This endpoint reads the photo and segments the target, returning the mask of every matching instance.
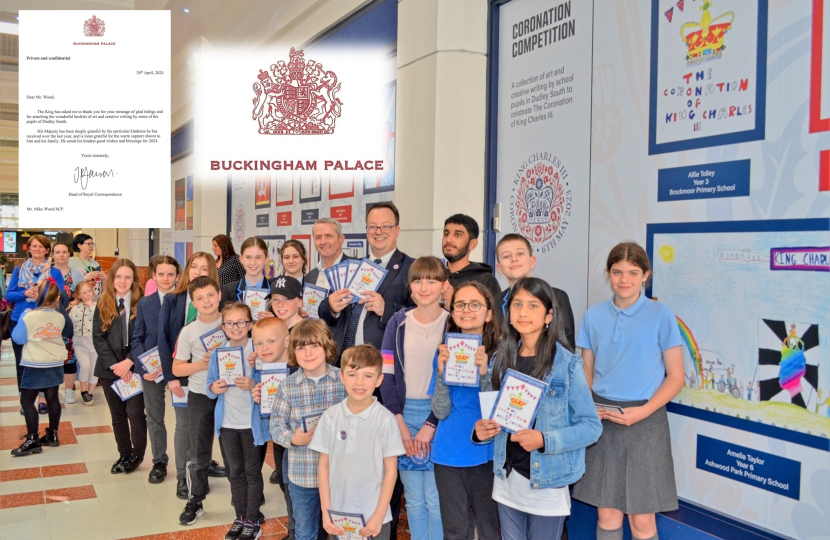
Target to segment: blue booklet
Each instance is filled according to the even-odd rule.
[[[531,429],[533,425],[548,386],[548,384],[508,368],[497,397],[496,402],[490,417],[505,431],[512,434],[522,430]]]

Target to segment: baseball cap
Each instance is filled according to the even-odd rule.
[[[271,285],[271,294],[278,294],[283,296],[288,299],[302,298],[303,294],[302,285],[297,279],[286,275],[282,275],[274,278]]]

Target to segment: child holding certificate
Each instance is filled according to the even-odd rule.
[[[92,337],[93,315],[97,305],[93,286],[87,281],[81,281],[75,285],[75,296],[79,303],[70,309],[69,316],[74,328],[73,345],[78,366],[78,379],[81,391],[82,402],[86,406],[94,405],[93,395],[98,379],[94,374],[94,369],[97,359]]]
[[[41,453],[43,445],[55,447],[60,445],[57,434],[61,415],[61,406],[58,389],[63,379],[63,366],[68,353],[63,337],[72,337],[73,327],[66,315],[58,311],[60,300],[60,290],[54,279],[50,277],[40,282],[37,288],[37,307],[24,313],[12,333],[13,342],[22,346],[21,366],[23,367],[20,388],[20,401],[26,421],[27,433],[22,444],[10,453],[14,456],[25,456],[34,453]],[[36,405],[38,392],[44,392],[49,415],[49,425],[44,436],[38,439],[38,410]]]
[[[268,259],[268,247],[262,239],[255,237],[249,237],[241,245],[239,257],[246,274],[241,280],[226,284],[221,291],[221,308],[228,303],[236,301],[246,303],[251,309],[254,321],[264,317],[270,317],[275,316],[268,310],[267,301],[270,294],[270,281],[263,273]],[[246,294],[247,289],[252,289],[251,294]]]
[[[585,449],[599,438],[601,427],[579,358],[561,345],[562,321],[555,304],[553,292],[547,283],[538,278],[523,278],[514,285],[508,298],[508,325],[492,368],[492,389],[498,389],[511,376],[509,370],[516,372],[530,384],[538,383],[547,389],[532,400],[529,392],[510,394],[510,405],[522,413],[537,413],[530,427],[509,435],[493,419],[482,419],[475,423],[475,440],[485,442],[495,437],[493,498],[498,505],[502,537],[507,540],[559,538],[565,518],[570,512],[570,498],[567,486],[581,477],[585,470]]]
[[[246,370],[253,377],[241,376],[236,378],[232,387],[219,377],[219,348],[211,353],[207,379],[208,386],[207,397],[216,400],[214,431],[218,437],[227,459],[233,504],[237,518],[226,535],[225,540],[251,540],[260,536],[259,511],[263,493],[262,468],[261,456],[264,452],[264,446],[270,437],[268,430],[268,419],[262,419],[250,393],[258,379],[258,374],[250,369]],[[248,333],[252,324],[250,310],[244,303],[235,302],[224,307],[222,311],[222,327],[228,338],[223,347],[241,347],[245,359],[254,351]]]
[[[584,315],[577,342],[581,348],[588,385],[592,388],[603,426],[603,435],[586,453],[586,474],[574,487],[574,498],[598,507],[597,539],[602,540],[621,540],[623,536],[623,518],[628,515],[633,539],[657,539],[655,512],[676,510],[678,506],[666,405],[685,384],[680,334],[676,318],[668,306],[646,298],[643,288],[650,276],[651,267],[647,253],[636,243],[621,243],[612,249],[607,259],[606,270],[613,296],[612,300],[591,307]],[[611,408],[623,408],[621,413]]]
[[[448,332],[480,337],[482,345],[478,349],[451,352],[446,344],[439,345],[435,391],[432,400],[432,410],[439,422],[432,446],[432,458],[440,503],[445,540],[465,540],[473,537],[476,529],[480,540],[499,540],[500,536],[498,508],[491,495],[493,490],[493,444],[477,445],[472,443],[470,436],[477,421],[481,418],[479,402],[479,388],[444,384],[443,372],[452,353],[457,361],[472,364],[484,380],[489,368],[489,354],[498,348],[499,332],[491,294],[482,283],[471,281],[463,284],[454,290],[450,305],[452,313],[448,323]],[[474,522],[467,518],[471,514],[475,516]]]
[[[289,329],[293,328],[296,324],[303,320],[300,312],[303,307],[303,287],[300,281],[292,277],[285,275],[274,277],[270,289],[270,308],[275,315],[284,321]]]
[[[189,493],[188,502],[180,516],[180,524],[191,525],[204,514],[202,502],[208,491],[207,479],[214,435],[214,412],[216,401],[207,396],[207,373],[211,354],[206,350],[202,337],[220,328],[223,319],[218,310],[220,293],[218,283],[209,277],[197,277],[188,285],[188,293],[198,314],[196,319],[181,330],[177,341],[172,369],[172,375],[179,377],[188,377],[187,430],[188,463],[187,470]]]
[[[376,540],[389,540],[392,518],[390,503],[397,476],[397,456],[405,454],[395,417],[373,397],[373,392],[382,382],[382,356],[374,346],[363,344],[348,349],[342,354],[340,378],[349,396],[340,403],[329,408],[321,417],[309,447],[319,453],[318,477],[324,527],[330,535],[344,535],[345,531],[332,521],[332,514],[359,514],[365,521],[365,526],[356,531],[361,537],[372,537]]]
[[[396,416],[406,454],[399,459],[398,468],[406,495],[407,516],[413,540],[441,540],[443,533],[438,493],[430,453],[430,447],[438,422],[431,410],[430,389],[438,347],[443,341],[448,313],[439,303],[442,292],[449,288],[447,268],[436,257],[421,257],[414,261],[409,270],[408,279],[411,295],[416,305],[414,309],[403,309],[395,313],[387,324],[382,345],[384,379],[381,386],[383,405]]]
[[[290,335],[289,354],[289,365],[300,368],[283,381],[278,388],[270,420],[270,431],[274,442],[287,448],[289,490],[292,501],[296,540],[316,540],[322,521],[317,472],[318,453],[308,447],[315,430],[303,431],[303,419],[317,415],[343,400],[347,394],[339,376],[339,369],[331,365],[337,354],[337,346],[326,324],[318,320],[304,320],[295,327]]]

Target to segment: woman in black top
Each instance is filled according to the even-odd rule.
[[[227,235],[221,234],[214,237],[212,243],[212,248],[213,252],[216,257],[216,266],[218,270],[220,288],[229,283],[235,283],[242,279],[245,275],[245,271],[234,249],[230,239]]]

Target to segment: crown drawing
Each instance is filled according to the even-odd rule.
[[[455,353],[455,358],[457,363],[462,364],[466,364],[470,357],[463,348],[462,349]]]
[[[690,22],[683,24],[680,28],[680,35],[687,48],[687,66],[719,58],[725,48],[724,39],[727,32],[731,29],[735,17],[733,12],[727,12],[713,18],[710,13],[712,1],[705,1],[699,9],[703,12],[699,22]]]
[[[528,403],[523,396],[523,392],[519,391],[521,392],[511,394],[509,395],[510,399],[509,407],[518,410],[522,410],[524,406]]]
[[[342,103],[335,95],[341,88],[336,75],[333,71],[323,69],[323,65],[313,60],[306,60],[303,51],[292,48],[289,54],[289,62],[281,60],[271,66],[269,72],[260,70],[253,85],[254,92],[252,118],[258,122],[260,134],[275,135],[323,134],[333,134],[336,120],[341,114]]]
[[[369,272],[365,272],[367,273],[362,274],[361,280],[364,284],[368,285],[371,284],[372,280],[371,274]]]
[[[227,370],[232,370],[235,368],[236,364],[232,356],[228,356],[224,361],[224,365]]]
[[[312,297],[309,298],[308,299],[308,304],[311,305],[315,305],[319,302],[318,301],[316,298]]]
[[[342,528],[346,534],[351,534],[355,533],[357,529],[352,525],[348,523],[347,523],[342,526]]]
[[[261,300],[258,298],[251,298],[250,303],[252,308],[258,308],[261,304]]]
[[[272,382],[267,386],[266,391],[269,396],[274,395],[276,395],[278,387]]]
[[[103,36],[105,32],[105,22],[94,15],[90,19],[86,20],[84,24],[84,36]]]
[[[537,177],[534,186],[527,188],[525,195],[525,200],[528,211],[528,224],[547,224],[550,220],[550,215],[554,197],[554,189],[549,185],[545,185],[542,177]]]

